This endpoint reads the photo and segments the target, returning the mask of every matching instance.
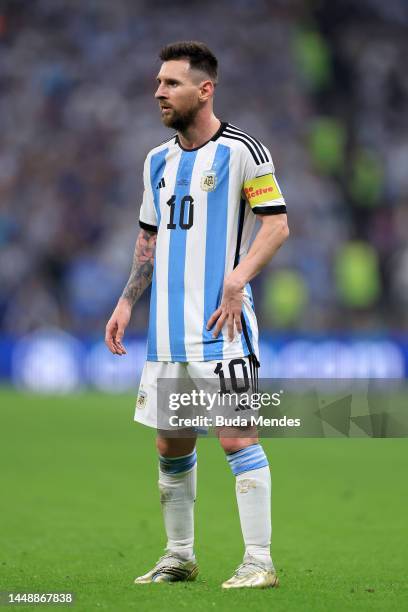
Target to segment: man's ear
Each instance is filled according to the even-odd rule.
[[[214,86],[213,82],[209,79],[208,80],[202,81],[200,84],[200,93],[199,95],[200,101],[205,101],[212,97],[214,93]]]

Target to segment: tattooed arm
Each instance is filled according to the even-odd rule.
[[[154,258],[157,234],[142,229],[139,234],[136,243],[130,277],[123,292],[121,297],[129,302],[132,308],[143,292],[151,282],[153,273]]]
[[[123,355],[127,352],[122,344],[124,332],[130,320],[132,309],[134,305],[151,282],[153,273],[154,258],[157,234],[143,229],[139,233],[136,243],[130,276],[121,297],[106,326],[105,342],[110,351],[114,354]]]

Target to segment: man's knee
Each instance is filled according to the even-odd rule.
[[[220,436],[219,439],[222,447],[226,454],[230,454],[236,452],[254,444],[257,444],[258,442],[257,438],[250,438],[224,437]]]
[[[258,443],[257,427],[250,426],[245,428],[240,428],[225,426],[217,429],[216,433],[219,439],[220,443],[226,454],[230,454],[252,445]]]
[[[196,442],[196,438],[167,438],[159,434],[156,439],[156,447],[159,455],[166,457],[180,457],[192,453],[195,447]]]

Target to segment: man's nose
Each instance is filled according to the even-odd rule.
[[[164,98],[166,97],[165,92],[165,90],[161,84],[160,84],[157,89],[155,93],[155,98],[157,99]]]

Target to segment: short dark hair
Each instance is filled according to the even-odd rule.
[[[173,43],[167,45],[161,49],[159,56],[163,62],[173,60],[185,59],[189,61],[190,67],[205,72],[216,85],[218,76],[217,74],[218,64],[217,59],[210,49],[204,43],[196,41],[182,41]]]

